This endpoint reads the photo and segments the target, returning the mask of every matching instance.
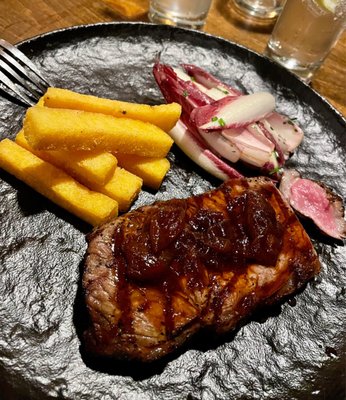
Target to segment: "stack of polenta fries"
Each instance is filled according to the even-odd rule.
[[[166,156],[174,142],[167,133],[177,122],[181,113],[181,106],[175,103],[153,106],[125,102],[95,97],[57,88],[49,88],[37,105],[28,109],[24,121],[23,128],[17,135],[14,142],[7,138],[0,142],[0,167],[24,182],[60,206],[87,222],[95,226],[128,210],[131,204],[138,195],[143,185],[158,190],[170,166]]]

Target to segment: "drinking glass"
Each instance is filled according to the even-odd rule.
[[[179,26],[182,27],[194,29],[201,29],[204,25],[212,0],[151,0],[149,10],[149,18],[151,22],[160,23]]]
[[[231,0],[235,8],[244,14],[254,18],[265,19],[273,19],[277,17],[281,10],[284,0]]]
[[[319,68],[345,28],[346,12],[346,0],[287,0],[283,9],[274,27],[273,31],[264,53],[299,76],[305,81],[309,83],[315,71]]]

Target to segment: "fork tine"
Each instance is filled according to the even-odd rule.
[[[27,70],[16,60],[18,60],[33,72],[39,80],[33,78],[33,83],[40,88],[46,89],[50,84],[42,75],[37,67],[33,64],[31,60],[27,57],[19,50],[14,46],[10,44],[2,39],[0,39],[0,49],[5,50],[2,56],[8,60],[13,66],[25,76],[27,76]],[[12,56],[12,59],[9,59],[8,55]]]
[[[27,67],[20,64],[13,58],[2,50],[0,48],[0,63],[5,70],[10,69],[9,74],[20,83],[28,88],[34,87],[36,91],[38,90],[43,93],[47,90],[47,86],[45,83],[40,81],[38,77],[29,69]],[[20,76],[25,79],[21,81],[21,80]],[[3,66],[7,63],[7,67]]]
[[[20,87],[10,80],[4,73],[0,71],[0,82],[7,88],[11,90],[14,94],[18,96],[20,100],[26,104],[31,105],[29,106],[36,104],[37,100],[33,98],[24,92],[21,87]]]
[[[41,92],[45,92],[47,86],[40,81],[32,72],[28,70],[20,64],[14,59],[0,49],[0,66],[4,69],[15,79],[24,86],[30,84]],[[23,78],[22,79],[16,71],[20,73]]]
[[[24,78],[19,75],[11,66],[7,64],[0,58],[0,71],[3,71],[5,75],[9,76],[8,77],[13,79],[14,83],[17,83],[21,85],[24,89],[29,90],[27,78]],[[40,88],[36,89],[36,84],[35,87],[30,87],[30,91],[34,96],[38,98],[43,95],[44,91]],[[0,52],[0,56],[1,58],[1,54]]]
[[[18,99],[28,105],[34,105],[47,89],[51,85],[41,74],[38,68],[19,50],[14,46],[2,39],[0,39],[0,83],[6,88],[16,95]]]

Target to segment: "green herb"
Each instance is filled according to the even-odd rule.
[[[186,97],[188,97],[189,94],[187,90],[184,90],[183,92],[183,96]]]
[[[291,117],[293,118],[288,118],[286,122],[291,125],[294,125],[294,121],[297,121],[297,118],[295,117]]]
[[[227,95],[228,93],[229,95],[229,91],[221,87],[216,87],[216,89],[217,89],[223,93]]]
[[[195,77],[192,76],[191,79],[191,81],[195,82],[196,81]]]
[[[275,168],[270,171],[269,174],[272,175],[278,173],[280,171],[281,167],[279,167],[279,166]]]
[[[226,125],[225,121],[221,118],[219,118],[218,121],[219,125],[223,127]]]
[[[212,117],[211,120],[212,122],[216,122],[217,121],[221,127],[224,127],[226,124],[224,120],[225,119],[219,118],[216,116]]]

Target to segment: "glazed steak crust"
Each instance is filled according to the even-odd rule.
[[[89,235],[83,282],[87,307],[90,315],[91,324],[84,336],[87,350],[98,355],[147,361],[155,360],[174,350],[200,329],[206,327],[220,333],[234,329],[241,320],[250,316],[254,309],[277,301],[301,287],[319,271],[320,263],[308,236],[293,212],[271,181],[264,178],[230,180],[216,189],[201,195],[186,199],[165,201],[142,207],[99,227]]]

